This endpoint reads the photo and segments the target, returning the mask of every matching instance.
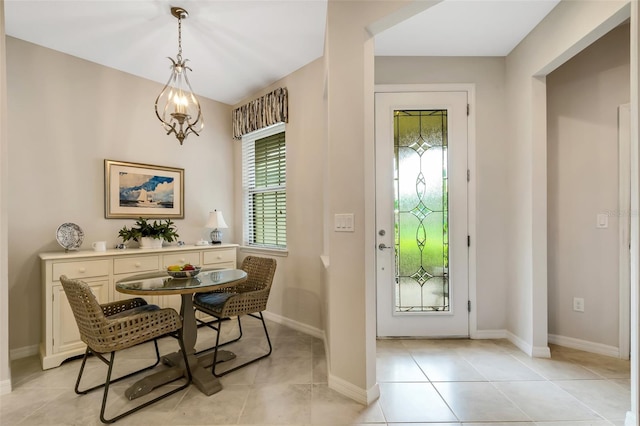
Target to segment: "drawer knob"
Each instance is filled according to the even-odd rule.
[[[84,273],[86,272],[86,268],[82,267],[80,269],[79,267],[79,271],[80,273]]]
[[[182,259],[179,259],[180,264],[181,263],[185,263],[185,259],[184,258],[180,258]]]
[[[218,259],[222,259],[222,256],[218,255],[217,258]]]
[[[134,266],[137,268],[138,268],[142,265],[138,262],[136,262]]]

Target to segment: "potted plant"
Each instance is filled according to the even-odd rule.
[[[131,228],[124,227],[120,230],[118,235],[126,242],[129,240],[133,240],[139,243],[141,248],[161,248],[163,241],[171,242],[175,240],[179,237],[176,226],[170,219],[166,219],[152,222],[140,217]]]

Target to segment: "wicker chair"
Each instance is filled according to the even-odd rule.
[[[88,285],[84,281],[69,279],[63,274],[60,279],[75,318],[82,340],[87,346],[75,386],[75,393],[82,395],[96,389],[104,387],[100,418],[103,423],[112,423],[157,401],[186,388],[190,384],[192,379],[182,337],[182,323],[180,315],[172,308],[161,309],[156,305],[148,305],[143,298],[136,298],[100,305]],[[160,361],[157,339],[167,335],[177,336],[187,371],[186,383],[142,404],[109,419],[104,418],[110,384],[155,367]],[[111,378],[116,352],[152,340],[155,344],[156,360],[154,364],[113,380]],[[104,383],[84,390],[79,389],[87,358],[92,354],[109,366]],[[108,361],[105,354],[111,354]]]
[[[266,307],[277,263],[274,259],[251,256],[247,256],[243,261],[241,269],[247,272],[247,280],[230,287],[207,293],[195,293],[194,298],[194,308],[214,317],[213,321],[206,322],[198,319],[199,322],[217,331],[216,342],[213,348],[214,352],[212,370],[214,376],[219,377],[271,355],[272,347],[267,328],[262,313]],[[216,365],[218,357],[218,349],[222,346],[238,341],[242,336],[241,316],[246,315],[261,320],[269,348],[268,352],[258,357],[220,373],[216,373]],[[236,315],[240,332],[238,337],[224,343],[220,343],[221,327],[224,320]],[[210,348],[200,352],[210,351]]]

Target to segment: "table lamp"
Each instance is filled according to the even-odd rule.
[[[208,221],[205,228],[209,228],[213,229],[210,234],[211,242],[213,244],[221,244],[222,234],[223,233],[219,230],[229,228],[225,221],[223,217],[222,212],[215,210],[212,212],[210,212]]]

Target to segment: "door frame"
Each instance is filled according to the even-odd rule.
[[[470,180],[467,187],[468,229],[471,243],[469,247],[468,258],[468,281],[469,300],[471,304],[471,310],[469,314],[469,337],[473,339],[480,338],[497,338],[504,337],[501,333],[483,332],[478,332],[477,323],[476,271],[477,273],[476,256],[476,187],[477,174],[476,169],[476,123],[475,109],[476,100],[475,95],[476,88],[474,83],[453,83],[451,84],[376,84],[374,93],[401,92],[466,92],[469,106],[467,144],[467,163],[470,174]],[[376,266],[376,251],[366,251],[374,256],[368,264]],[[374,229],[373,241],[376,242]]]
[[[630,243],[631,239],[630,230],[631,201],[630,197],[631,191],[631,150],[630,103],[618,106],[618,136],[619,170],[618,220],[619,248],[618,254],[619,260],[619,328],[618,357],[625,360],[630,360],[630,349],[631,325],[630,321],[631,281],[630,270],[631,262]]]

